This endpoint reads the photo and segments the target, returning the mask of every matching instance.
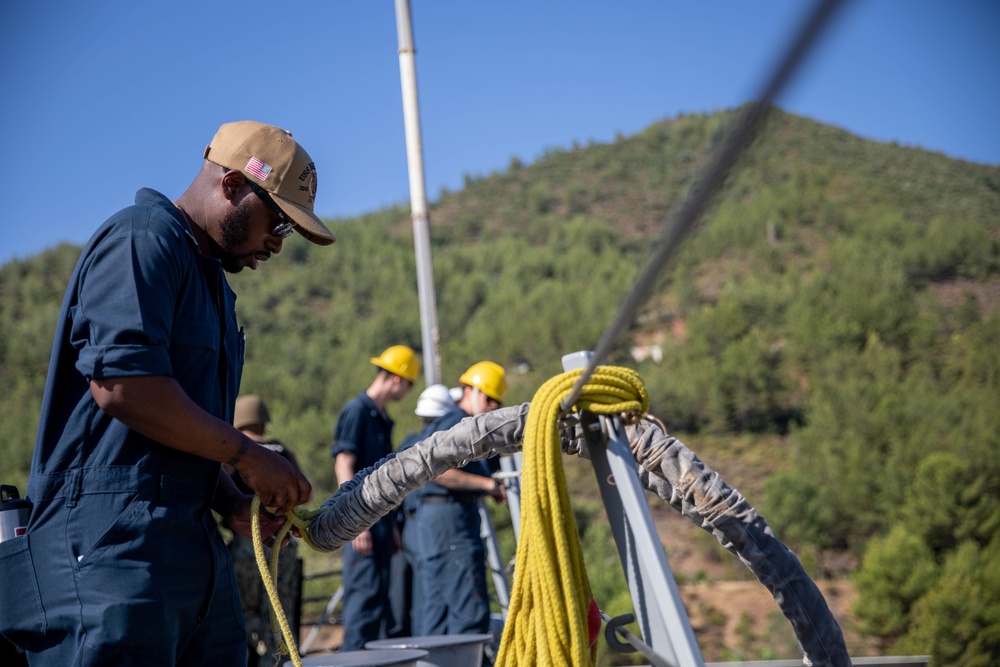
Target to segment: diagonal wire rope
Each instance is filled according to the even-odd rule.
[[[573,405],[596,368],[603,363],[622,331],[633,319],[637,310],[646,300],[656,280],[669,259],[691,231],[716,192],[726,180],[735,161],[755,137],[767,116],[771,103],[780,93],[844,0],[819,0],[816,4],[769,78],[756,100],[748,104],[732,122],[724,140],[710,161],[704,168],[681,206],[675,210],[657,241],[652,255],[643,272],[636,281],[598,343],[585,368],[561,404],[564,411]]]

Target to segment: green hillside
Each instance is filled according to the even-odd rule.
[[[1000,167],[966,163],[922,150],[865,140],[838,129],[777,110],[694,234],[684,246],[611,361],[638,369],[651,392],[651,410],[698,451],[699,437],[718,443],[737,437],[756,468],[777,437],[783,444],[754,502],[790,545],[817,563],[825,553],[847,553],[863,560],[856,576],[860,630],[885,650],[931,653],[945,665],[1000,659],[1000,375]],[[532,165],[515,160],[501,173],[468,177],[461,191],[440,193],[430,212],[444,376],[451,383],[473,361],[491,358],[511,370],[510,403],[526,401],[543,381],[558,372],[561,354],[594,346],[629,289],[653,239],[718,140],[729,113],[678,117],[609,143],[552,150]],[[234,276],[238,313],[249,336],[244,391],[263,393],[271,406],[274,434],[295,446],[321,498],[335,488],[328,444],[338,410],[371,381],[369,358],[391,343],[421,343],[409,209],[398,207],[331,223],[339,242],[326,249],[295,238],[258,273]],[[62,293],[79,248],[64,246],[0,267],[0,455],[5,483],[25,484],[49,351]],[[415,394],[394,409],[398,439],[415,427]]]

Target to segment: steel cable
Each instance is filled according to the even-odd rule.
[[[646,266],[601,337],[586,367],[562,403],[563,410],[568,410],[574,403],[596,367],[603,363],[623,330],[633,319],[637,310],[645,301],[667,262],[690,232],[716,192],[725,181],[737,158],[754,139],[767,116],[771,103],[780,93],[843,1],[839,0],[819,0],[765,84],[755,102],[748,103],[731,123],[723,141],[708,164],[703,169],[686,198],[670,217],[666,226],[654,245],[654,249]]]

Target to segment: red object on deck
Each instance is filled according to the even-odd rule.
[[[589,646],[593,647],[599,638],[601,626],[601,618],[600,611],[593,597],[590,598],[587,619]]]

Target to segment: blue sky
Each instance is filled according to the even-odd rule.
[[[317,212],[326,217],[348,217],[409,199],[393,0],[301,0],[292,4],[247,0],[240,3],[35,0],[0,6],[0,120],[6,149],[0,172],[3,239],[0,263],[29,256],[63,240],[82,244],[103,220],[132,201],[135,190],[148,185],[174,198],[187,188],[199,168],[202,150],[221,122],[257,119],[290,129],[316,161],[319,178]],[[484,175],[506,168],[513,156],[531,162],[547,150],[632,134],[663,118],[735,107],[751,97],[810,5],[801,1],[547,0],[411,0],[428,198],[435,201],[442,188],[460,189],[464,175]],[[855,0],[847,3],[778,103],[785,109],[877,140],[898,142],[981,163],[1000,165],[1000,3],[995,0]]]

